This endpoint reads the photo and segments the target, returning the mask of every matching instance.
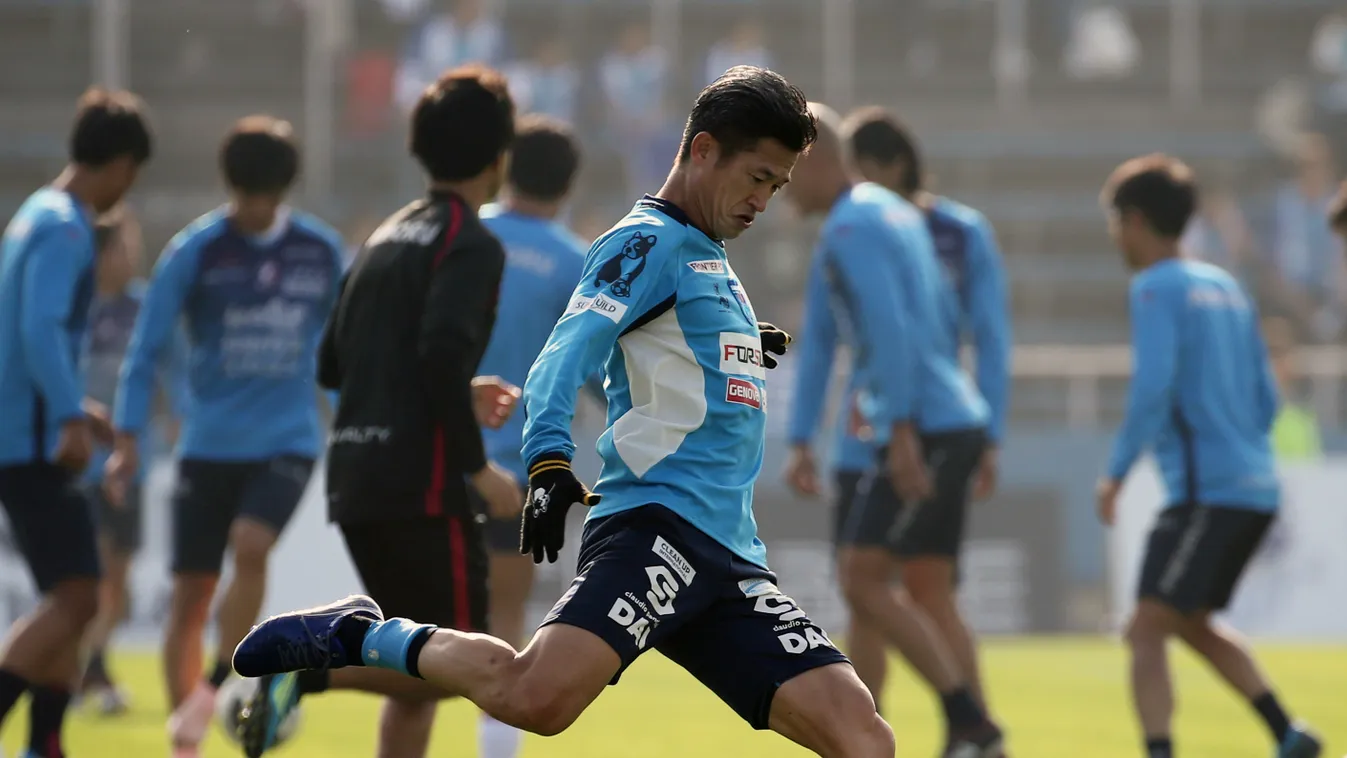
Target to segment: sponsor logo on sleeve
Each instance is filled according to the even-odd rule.
[[[721,332],[720,337],[720,368],[723,374],[749,376],[763,380],[767,378],[760,338],[756,336],[734,332]]]
[[[710,260],[692,261],[687,264],[694,272],[706,274],[720,274],[725,273],[724,261],[714,260]]]
[[[602,294],[598,294],[592,297],[579,295],[573,297],[562,317],[573,315],[586,311],[594,311],[610,319],[615,323],[619,323],[628,308],[627,304],[620,303]]]

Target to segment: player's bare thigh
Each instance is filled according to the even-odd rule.
[[[773,696],[769,724],[771,729],[825,758],[892,758],[895,753],[894,735],[888,724],[878,715],[871,695],[849,663],[836,663],[806,671],[783,684]]]

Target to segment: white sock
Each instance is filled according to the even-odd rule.
[[[513,727],[498,721],[483,713],[479,722],[479,758],[517,758],[521,741],[522,733]]]

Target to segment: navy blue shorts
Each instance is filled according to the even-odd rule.
[[[293,455],[284,455],[264,461],[215,461],[187,459],[179,461],[173,501],[173,572],[220,574],[232,524],[237,518],[246,518],[270,526],[279,536],[295,512],[307,486],[315,462],[310,458]]]
[[[876,465],[858,485],[848,508],[838,508],[837,544],[884,548],[900,559],[939,557],[957,561],[963,542],[972,480],[987,444],[983,430],[922,434],[921,441],[934,492],[930,498],[920,503],[904,503],[897,493],[887,472],[886,447],[877,451]]]
[[[93,509],[81,490],[75,476],[55,464],[43,462],[23,465],[0,467],[0,503],[7,513],[15,542],[30,568],[38,590],[45,594],[65,580],[100,577],[100,558],[98,550],[96,521]]]
[[[663,506],[651,504],[586,523],[578,562],[580,573],[543,622],[573,625],[598,635],[620,655],[622,666],[611,682],[616,684],[623,670],[649,649],[656,649],[689,672],[756,729],[767,729],[773,695],[783,683],[811,669],[849,661],[795,603],[776,587],[776,574],[747,562]]]

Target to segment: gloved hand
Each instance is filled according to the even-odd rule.
[[[792,342],[792,336],[768,322],[758,322],[764,364],[767,369],[775,369],[779,362],[770,354],[784,355],[787,348]]]
[[[529,479],[522,516],[520,552],[525,555],[532,554],[535,564],[542,564],[545,555],[549,563],[555,562],[564,541],[567,512],[572,505],[592,506],[600,503],[601,497],[590,492],[573,474],[570,461],[559,453],[545,453],[534,459],[529,466]]]

